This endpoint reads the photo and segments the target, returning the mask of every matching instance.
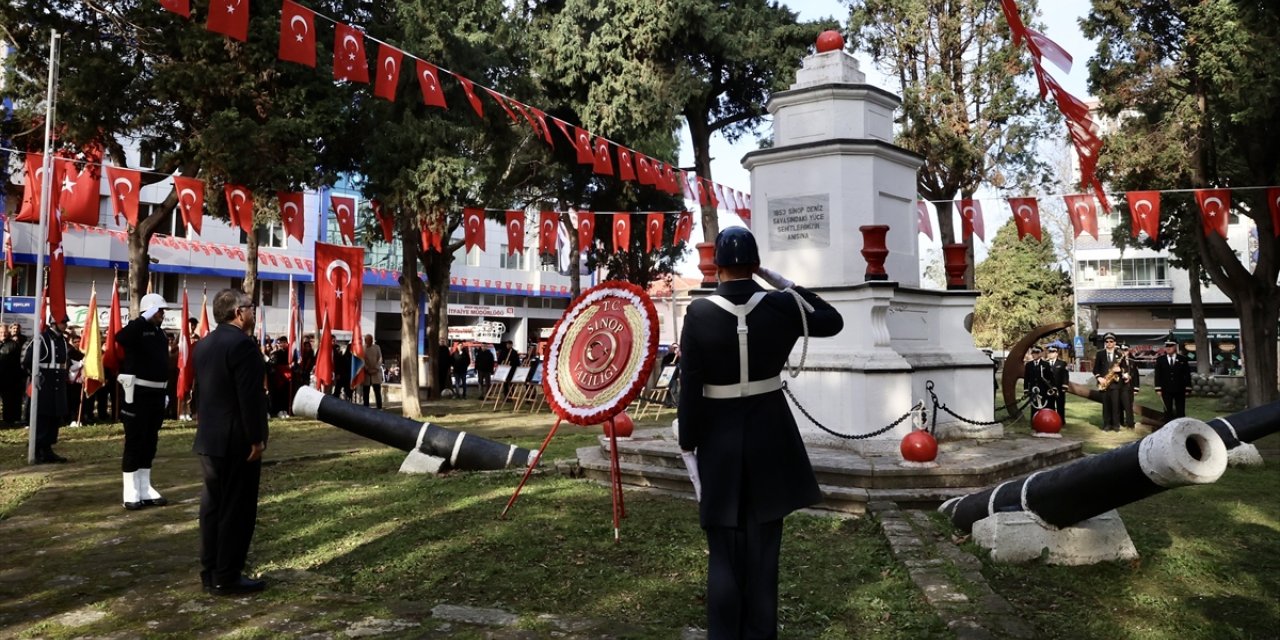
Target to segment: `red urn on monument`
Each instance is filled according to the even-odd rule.
[[[889,252],[886,247],[886,238],[890,225],[863,225],[859,227],[863,237],[863,246],[861,253],[867,264],[865,275],[865,281],[883,281],[888,279],[888,275],[884,267],[885,262]]]
[[[715,250],[715,243],[711,242],[702,242],[695,245],[699,258],[698,268],[703,274],[702,286],[714,288],[717,283],[717,268],[714,262]]]
[[[946,274],[948,290],[962,290],[967,288],[965,283],[964,276],[967,266],[966,252],[968,247],[962,243],[948,244],[943,246],[944,262],[944,269]]]

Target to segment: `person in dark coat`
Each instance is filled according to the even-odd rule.
[[[267,361],[268,371],[269,403],[269,412],[271,416],[283,418],[288,416],[291,398],[292,374],[289,359],[289,345],[286,337],[278,337],[270,354]]]
[[[709,547],[707,594],[709,640],[777,637],[777,577],[783,518],[791,512],[821,501],[821,494],[798,429],[781,388],[780,374],[794,345],[803,333],[802,314],[806,315],[809,334],[815,337],[835,336],[844,326],[840,314],[821,298],[761,266],[754,237],[743,227],[730,227],[717,236],[715,261],[720,282],[713,297],[695,300],[688,308],[680,341],[682,393],[678,405],[679,443],[683,452],[696,454],[696,467],[701,480],[699,514]],[[767,292],[751,278],[754,273],[776,289],[793,289],[811,310],[803,310],[790,292]]]
[[[482,346],[477,349],[475,360],[475,368],[477,372],[478,384],[480,388],[479,392],[482,398],[486,395],[491,384],[491,377],[494,371],[496,361],[494,353],[488,346]]]
[[[55,453],[51,447],[57,442],[59,430],[68,414],[67,391],[69,365],[71,360],[82,359],[82,354],[66,340],[65,333],[69,319],[64,315],[41,333],[36,339],[40,340],[41,349],[39,364],[34,369],[39,374],[33,376],[33,385],[40,385],[36,406],[36,448],[34,462],[38,464],[67,462],[67,459]],[[33,373],[33,347],[35,339],[27,343],[22,359],[22,367],[29,375]]]
[[[22,334],[21,325],[15,322],[5,326],[5,334],[0,346],[0,400],[3,404],[2,422],[4,426],[15,426],[21,423],[23,398],[28,377],[22,366],[22,360],[24,349],[28,342],[28,338]]]
[[[1047,359],[1043,365],[1047,372],[1047,377],[1051,385],[1049,395],[1049,407],[1058,413],[1065,426],[1065,401],[1070,375],[1067,365],[1059,358],[1060,353],[1058,346],[1049,346],[1047,350]]]
[[[470,368],[471,363],[470,348],[462,344],[456,344],[452,360],[452,368],[456,392],[460,392],[460,397],[465,399],[467,394],[467,373]]]
[[[354,393],[351,387],[352,375],[352,355],[349,343],[344,342],[335,346],[334,369],[334,395],[349,401],[354,401]]]
[[[1121,394],[1123,367],[1121,360],[1122,355],[1117,346],[1116,338],[1114,334],[1109,333],[1104,336],[1104,349],[1099,351],[1096,355],[1092,373],[1098,382],[1102,399],[1102,416],[1103,420],[1102,431],[1118,431],[1121,423]],[[1106,389],[1101,389],[1102,384],[1110,377],[1111,381]]]
[[[266,582],[246,578],[243,573],[256,522],[262,456],[268,441],[267,407],[263,384],[265,363],[253,335],[255,307],[250,296],[236,289],[224,289],[214,297],[213,310],[218,327],[195,344],[194,358],[197,379],[206,399],[216,398],[218,402],[206,402],[199,412],[193,451],[200,457],[204,483],[199,514],[201,547],[202,583],[205,589],[217,595],[237,595],[263,590]]]
[[[1130,357],[1130,348],[1128,344],[1121,344],[1120,349],[1122,355],[1121,361],[1124,371],[1121,376],[1122,390],[1120,395],[1121,407],[1121,425],[1131,429],[1135,428],[1134,400],[1140,389],[1140,373],[1135,361]]]
[[[1024,369],[1023,392],[1032,394],[1032,411],[1048,406],[1049,396],[1048,392],[1052,386],[1047,376],[1046,362],[1042,359],[1043,349],[1037,345],[1030,348],[1031,360],[1025,363]]]
[[[440,389],[440,394],[442,398],[445,391],[449,390],[452,396],[456,397],[457,393],[453,385],[451,372],[452,370],[452,351],[448,343],[442,342],[438,347],[436,363],[437,376]]]
[[[124,442],[122,460],[123,484],[123,507],[128,510],[137,510],[149,506],[162,506],[168,503],[151,484],[151,471],[158,444],[158,435],[164,421],[168,402],[170,341],[161,327],[168,304],[160,294],[144,295],[140,302],[140,315],[132,320],[116,334],[115,341],[123,351],[123,359],[117,379],[122,388],[123,401],[121,414],[124,430]]]
[[[1158,357],[1155,364],[1154,377],[1155,392],[1161,397],[1164,404],[1164,413],[1166,421],[1185,416],[1185,403],[1187,392],[1192,383],[1190,364],[1186,357],[1178,353],[1177,342],[1168,339],[1164,344],[1165,352]]]

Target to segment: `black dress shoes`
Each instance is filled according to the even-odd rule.
[[[146,507],[161,506],[166,506],[168,503],[167,499],[163,497],[161,497],[154,499],[145,499],[141,500],[141,505]]]
[[[262,580],[253,580],[241,576],[236,581],[224,584],[215,584],[209,590],[210,593],[221,596],[227,596],[242,595],[261,591],[265,589],[266,583]]]
[[[126,510],[133,511],[141,510],[146,505],[141,501],[136,502],[124,502],[123,505]]]
[[[64,463],[68,462],[68,459],[57,454],[50,448],[47,448],[42,451],[37,450],[35,457],[35,464]]]

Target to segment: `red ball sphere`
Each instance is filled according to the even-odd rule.
[[[817,38],[816,47],[818,53],[824,53],[843,49],[845,45],[844,37],[837,30],[828,30],[821,33]]]
[[[634,422],[624,411],[614,416],[611,421],[606,421],[603,425],[604,433],[607,437],[611,435],[611,424],[616,430],[616,437],[623,438],[630,437],[634,430]]]
[[[1039,433],[1059,433],[1062,427],[1062,420],[1058,413],[1054,410],[1049,408],[1044,408],[1037,411],[1032,418],[1032,426],[1033,430]]]
[[[912,462],[930,462],[936,459],[938,447],[936,439],[929,433],[923,430],[915,430],[903,438],[900,447],[901,454],[905,460]]]

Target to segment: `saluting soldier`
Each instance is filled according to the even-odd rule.
[[[1065,398],[1070,377],[1067,365],[1059,357],[1060,353],[1058,346],[1049,346],[1047,350],[1047,359],[1043,365],[1046,372],[1046,376],[1054,392],[1050,393],[1049,402],[1049,407],[1055,410],[1065,425]]]
[[[123,398],[120,413],[124,428],[124,447],[122,459],[123,485],[123,507],[128,510],[137,510],[149,506],[162,506],[168,503],[151,484],[151,469],[158,443],[158,435],[164,419],[168,400],[167,390],[169,375],[169,339],[161,327],[168,304],[160,294],[150,293],[140,300],[140,315],[132,320],[116,334],[116,343],[123,349],[124,355],[118,378]]]
[[[65,333],[70,318],[64,315],[54,322],[39,335],[40,345],[40,361],[33,375],[32,350],[34,340],[26,345],[22,359],[22,366],[32,377],[32,385],[38,385],[39,390],[36,410],[36,448],[34,460],[35,464],[64,463],[67,459],[55,453],[51,447],[57,442],[60,427],[68,414],[67,392],[69,363],[73,359],[80,359],[83,355],[66,340]]]
[[[1043,348],[1037,345],[1030,349],[1031,359],[1025,364],[1024,369],[1023,392],[1032,394],[1032,407],[1037,410],[1044,407],[1048,404],[1051,385],[1047,377],[1044,360],[1042,358]]]
[[[1164,341],[1165,353],[1157,358],[1155,368],[1155,390],[1164,402],[1166,421],[1185,416],[1185,402],[1187,391],[1192,385],[1191,370],[1188,359],[1177,351],[1177,343],[1173,340]]]
[[[678,405],[680,449],[695,453],[701,484],[700,519],[709,547],[707,594],[708,639],[777,637],[777,578],[784,517],[793,511],[821,501],[821,493],[792,413],[782,390],[781,371],[807,320],[808,334],[817,337],[833,336],[844,327],[840,314],[821,298],[761,266],[756,241],[746,228],[731,227],[721,231],[716,240],[715,262],[720,283],[713,296],[695,301],[688,308],[681,339],[681,394]],[[803,308],[789,291],[767,292],[751,278],[755,273],[776,289],[793,289],[804,301]]]
[[[1117,343],[1115,335],[1107,332],[1104,337],[1104,349],[1099,351],[1096,355],[1092,373],[1098,382],[1102,398],[1103,420],[1102,431],[1118,431],[1121,417],[1121,382],[1119,378],[1121,371],[1120,363],[1121,353],[1116,347]],[[1102,389],[1104,382],[1108,387]]]
[[[1134,398],[1140,389],[1140,375],[1136,363],[1130,356],[1130,346],[1126,343],[1120,346],[1121,356],[1120,364],[1122,371],[1121,377],[1122,389],[1120,394],[1121,406],[1121,424],[1130,429],[1135,429]]]

